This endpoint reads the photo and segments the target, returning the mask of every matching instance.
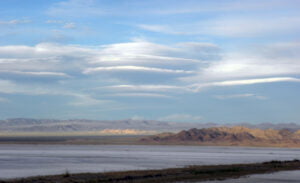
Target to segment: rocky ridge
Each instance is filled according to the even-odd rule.
[[[300,147],[300,130],[293,131],[286,129],[277,130],[273,129],[265,129],[267,130],[259,129],[249,128],[241,126],[237,126],[233,127],[216,127],[199,129],[193,128],[189,130],[184,130],[177,133],[164,133],[148,137],[141,138],[141,141],[147,143],[170,144],[187,144],[210,145],[227,145],[250,146],[264,146],[287,147]]]

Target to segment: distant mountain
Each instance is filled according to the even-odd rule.
[[[164,122],[152,120],[133,120],[129,119],[121,120],[97,120],[75,119],[66,120],[44,119],[34,119],[18,118],[12,119],[0,120],[0,133],[3,132],[86,132],[105,131],[130,130],[147,131],[152,133],[157,133],[165,131],[177,132],[184,129],[191,128],[204,128],[209,127],[216,126],[216,124],[210,123],[190,123],[168,122]]]
[[[122,132],[135,131],[147,134],[152,134],[164,132],[178,132],[185,129],[197,128],[198,129],[224,126],[223,124],[209,123],[205,123],[175,122],[166,122],[151,120],[134,120],[130,119],[118,120],[98,120],[76,119],[65,120],[47,119],[39,119],[17,118],[12,119],[0,120],[0,133],[27,133],[36,132],[47,133],[45,132],[58,133],[56,132],[62,133],[69,132],[67,133],[80,132],[118,132]],[[239,125],[251,128],[267,129],[270,128],[278,130],[279,129],[287,129],[291,131],[296,131],[300,129],[300,125],[293,123],[285,123],[279,124],[265,123],[253,125],[253,124],[244,123]],[[230,127],[237,125],[238,124],[231,124],[225,124],[225,126]]]
[[[194,128],[193,129],[180,131],[179,133],[164,133],[148,137],[141,138],[141,141],[145,143],[170,144],[187,144],[210,145],[227,145],[250,146],[265,146],[288,147],[300,147],[300,130],[293,131],[286,129],[279,130],[271,129],[264,130],[260,129],[256,129],[239,126],[233,127],[218,127],[198,129]]]

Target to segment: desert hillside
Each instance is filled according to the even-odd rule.
[[[263,146],[286,147],[300,147],[300,130],[296,131],[293,131],[285,129],[278,130],[272,129],[265,129],[267,130],[259,129],[249,128],[241,126],[236,126],[234,127],[218,127],[198,129],[194,128],[193,129],[180,131],[179,133],[164,133],[148,137],[143,138],[140,140],[146,143],[169,144],[187,144],[210,145],[227,145],[250,146]]]

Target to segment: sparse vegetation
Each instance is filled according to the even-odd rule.
[[[67,169],[63,175],[63,177],[70,177],[70,174],[68,170]]]

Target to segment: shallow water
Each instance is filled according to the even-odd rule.
[[[214,181],[200,182],[203,183],[299,183],[300,181],[300,171],[281,171],[283,172],[279,172],[268,174],[260,174],[252,175],[245,177],[237,179],[230,179],[222,181]]]
[[[182,167],[188,165],[228,164],[239,163],[246,163],[259,162],[273,160],[291,160],[296,158],[300,159],[300,149],[263,148],[227,147],[187,146],[146,146],[124,145],[0,145],[0,179],[8,178],[23,177],[41,175],[58,174],[63,173],[67,170],[72,173],[85,172],[93,172],[114,171],[125,170],[148,169],[154,169],[174,167]]]

